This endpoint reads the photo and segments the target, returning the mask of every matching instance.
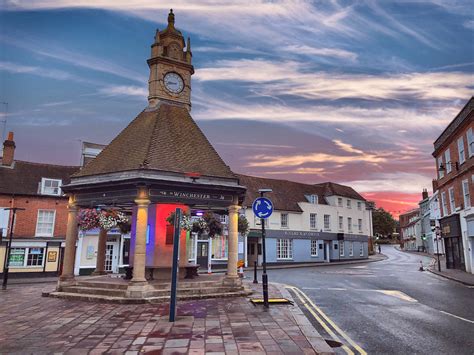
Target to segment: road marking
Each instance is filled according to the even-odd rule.
[[[365,266],[359,266],[351,267],[352,269],[356,269],[367,268],[367,265],[363,265]]]
[[[348,289],[344,288],[327,288],[327,290],[341,291],[345,291]]]
[[[472,323],[474,324],[474,321],[468,319],[452,314],[448,312],[442,311],[440,310],[441,313],[454,317],[467,322]]]
[[[343,331],[317,306],[314,303],[304,292],[299,289],[295,287],[291,287],[296,294],[301,294],[302,297],[306,299],[307,303],[309,303],[314,309],[326,322],[332,326],[334,330],[340,334],[350,345],[362,355],[367,355],[367,353],[357,344]],[[325,326],[325,330],[326,328],[328,326]]]
[[[417,302],[417,300],[411,297],[400,291],[396,290],[375,290],[375,291],[391,296],[396,297],[403,300],[410,302]]]

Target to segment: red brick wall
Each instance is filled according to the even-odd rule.
[[[469,185],[470,201],[471,206],[474,206],[474,188],[472,178],[474,171],[474,156],[468,157],[468,145],[466,132],[470,128],[474,129],[474,122],[471,120],[454,135],[440,150],[436,157],[436,165],[439,158],[442,158],[444,166],[446,167],[445,152],[449,147],[451,162],[453,163],[451,172],[448,174],[446,170],[443,177],[437,180],[437,188],[439,192],[440,205],[441,209],[441,216],[444,216],[441,198],[441,194],[445,192],[447,204],[447,212],[448,214],[452,213],[449,200],[449,188],[454,187],[455,207],[464,207],[464,199],[462,187],[462,181],[467,180]],[[459,170],[456,169],[455,163],[459,161],[459,155],[457,141],[462,136],[464,143],[465,157],[466,159],[464,163],[459,165]]]
[[[17,238],[35,237],[37,218],[39,209],[52,210],[56,210],[54,232],[54,237],[60,237],[64,238],[66,234],[67,216],[67,198],[63,197],[55,197],[33,196],[29,197],[23,196],[17,196],[13,197],[6,195],[0,195],[0,207],[18,207],[25,208],[25,211],[17,211],[14,229],[14,236]]]

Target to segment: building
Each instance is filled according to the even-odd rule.
[[[3,155],[0,161],[0,227],[3,237],[0,247],[0,263],[2,272],[5,259],[6,245],[6,237],[10,230],[12,213],[4,208],[18,207],[26,209],[16,213],[13,229],[14,239],[12,245],[9,272],[17,276],[32,275],[60,274],[61,270],[66,232],[67,208],[67,198],[61,190],[61,185],[69,183],[69,176],[78,170],[78,166],[63,166],[22,161],[14,159],[15,147],[14,135],[11,131],[3,145]]]
[[[420,224],[421,232],[420,230],[421,238],[421,251],[431,254],[435,253],[434,249],[433,234],[432,227],[434,224],[434,220],[432,220],[430,212],[430,199],[428,194],[427,189],[423,189],[422,195],[422,199],[419,203],[420,215]]]
[[[420,209],[418,208],[409,211],[399,216],[400,226],[400,230],[401,246],[404,250],[415,251],[422,251],[423,243],[421,235],[421,226]]]
[[[473,206],[474,160],[474,98],[471,98],[463,108],[434,142],[434,150],[432,154],[436,161],[437,179],[433,181],[433,189],[438,192],[440,203],[440,218],[439,222],[445,249],[447,268],[461,269],[474,274],[474,210]]]
[[[366,200],[350,187],[330,182],[312,185],[283,180],[269,179],[240,175],[240,183],[248,188],[242,207],[250,226],[250,232],[247,238],[247,261],[250,266],[256,261],[261,265],[262,259],[262,247],[260,219],[255,217],[252,210],[252,203],[259,195],[258,190],[262,188],[269,188],[273,190],[265,196],[271,199],[274,206],[274,213],[266,221],[266,259],[269,264],[284,263],[313,262],[326,262],[368,258],[368,240],[372,235],[371,210],[366,207]]]
[[[444,254],[444,244],[442,239],[436,232],[436,228],[439,228],[439,221],[441,217],[439,198],[438,191],[435,191],[429,199],[430,216],[431,226],[431,236],[433,247],[434,254],[440,254],[440,255]]]

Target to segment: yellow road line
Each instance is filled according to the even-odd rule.
[[[298,290],[294,287],[289,286],[288,288],[293,290],[302,303],[304,307],[308,309],[308,310],[318,322],[333,339],[334,340],[342,343],[341,339],[330,329],[327,325],[315,312],[302,297],[297,291]],[[341,346],[346,352],[349,355],[354,355],[354,354],[350,348],[349,348],[345,345]]]
[[[302,295],[307,301],[337,332],[351,345],[362,355],[367,355],[367,353],[357,344],[328,317],[319,307],[315,305],[309,297],[303,292],[297,288],[295,286],[294,290]]]

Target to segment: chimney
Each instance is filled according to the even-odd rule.
[[[12,166],[12,165],[14,161],[14,152],[16,147],[15,145],[13,132],[9,132],[8,137],[3,144],[3,150],[2,165],[5,166]]]
[[[424,200],[428,198],[428,194],[427,189],[423,189],[422,194],[422,200]]]

